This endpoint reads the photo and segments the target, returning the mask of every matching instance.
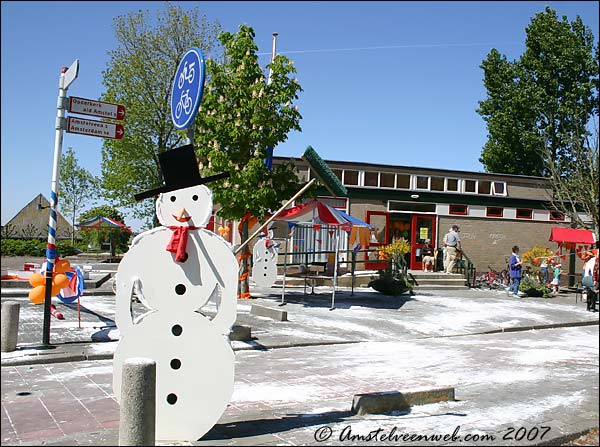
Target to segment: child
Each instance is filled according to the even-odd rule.
[[[559,290],[560,280],[561,267],[562,267],[561,263],[558,263],[554,265],[554,277],[551,283],[552,285],[554,295],[558,294]]]

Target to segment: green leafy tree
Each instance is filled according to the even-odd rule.
[[[486,100],[480,102],[478,112],[487,123],[488,139],[483,148],[480,161],[488,172],[543,176],[549,174],[549,159],[553,162],[560,171],[567,173],[573,168],[572,145],[576,142],[582,144],[587,132],[586,128],[592,115],[598,113],[598,46],[594,47],[594,38],[590,29],[584,25],[579,16],[570,23],[564,15],[560,21],[555,11],[546,6],[546,10],[535,15],[526,30],[526,50],[518,60],[510,61],[493,48],[481,66],[484,72],[484,84],[488,94]]]
[[[200,17],[197,7],[187,12],[178,6],[168,5],[164,12],[159,12],[155,21],[148,11],[141,11],[114,18],[115,35],[119,44],[117,48],[108,52],[110,57],[107,69],[103,73],[103,81],[106,91],[102,96],[103,100],[122,104],[126,106],[125,134],[122,140],[105,140],[102,152],[102,167],[104,195],[115,206],[129,210],[134,217],[150,222],[154,216],[154,203],[148,200],[137,203],[134,199],[134,194],[157,186],[163,182],[157,154],[183,144],[184,135],[175,129],[170,117],[170,91],[173,78],[182,55],[193,45],[201,48],[206,58],[211,56],[218,45],[217,37],[220,27],[217,23],[209,23],[205,16]]]
[[[104,243],[110,243],[118,252],[125,252],[128,248],[128,242],[131,236],[131,233],[117,229],[108,229],[81,229],[83,243],[93,247],[99,247]],[[116,209],[108,205],[101,205],[82,213],[80,220],[82,222],[98,217],[106,217],[125,223],[123,215]]]
[[[257,47],[254,41],[255,33],[251,27],[242,24],[237,33],[222,32],[220,39],[224,49],[224,61],[208,60],[206,67],[211,79],[206,86],[196,126],[195,140],[197,153],[202,161],[201,168],[204,176],[227,171],[231,177],[212,186],[215,203],[221,206],[218,214],[227,219],[242,220],[242,243],[248,238],[248,221],[242,217],[251,215],[260,219],[280,207],[282,201],[290,198],[299,189],[297,173],[291,163],[286,163],[267,169],[264,160],[267,156],[267,147],[273,148],[287,139],[287,134],[293,130],[300,130],[299,122],[302,117],[293,103],[302,89],[296,79],[292,77],[296,70],[291,61],[282,55],[277,55],[268,67],[271,71],[271,82],[267,84],[263,70],[258,62]],[[240,296],[248,296],[248,281],[242,281]],[[242,274],[247,271],[246,257],[242,257]]]
[[[72,229],[70,234],[72,243],[75,241],[75,225],[77,216],[86,205],[94,203],[98,195],[99,187],[99,183],[98,179],[85,169],[79,166],[74,150],[70,146],[62,156],[60,163],[59,196],[60,209],[63,214],[71,219]]]

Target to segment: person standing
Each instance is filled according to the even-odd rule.
[[[448,231],[449,232],[444,235],[442,242],[443,250],[442,248],[443,254],[443,271],[445,272],[447,269],[448,263],[447,258],[448,251],[446,247],[447,245],[447,239],[450,232],[452,232],[452,227],[450,227]]]
[[[554,265],[554,275],[553,279],[551,283],[552,284],[553,294],[556,295],[559,293],[560,283],[560,276],[562,268],[562,264],[560,262]]]
[[[542,282],[544,285],[548,284],[549,277],[548,276],[548,257],[544,257],[542,258],[541,259],[541,263],[540,270],[542,278]]]
[[[451,228],[451,231],[447,234],[445,247],[445,251],[447,251],[447,262],[446,273],[451,274],[456,262],[456,256],[458,251],[461,250],[461,241],[459,233],[460,229],[458,225],[454,224]]]
[[[433,249],[430,244],[430,240],[426,238],[425,243],[421,250],[422,262],[422,268],[423,272],[434,271],[434,262]]]
[[[511,279],[511,283],[510,287],[506,288],[507,296],[512,292],[514,297],[519,298],[518,292],[521,279],[522,275],[522,265],[523,263],[519,257],[519,246],[512,246],[512,254],[509,260],[509,274]]]

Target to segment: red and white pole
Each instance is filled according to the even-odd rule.
[[[65,127],[65,112],[68,107],[68,99],[66,93],[69,86],[77,77],[79,68],[79,60],[75,60],[73,64],[68,68],[62,66],[59,82],[59,94],[57,102],[57,115],[55,129],[55,142],[50,200],[50,208],[48,228],[48,237],[46,249],[46,283],[44,307],[43,332],[43,345],[50,345],[50,323],[51,309],[52,281],[55,262],[57,256],[56,243],[56,237],[58,194],[58,185],[60,174],[60,163],[62,148],[63,134]]]

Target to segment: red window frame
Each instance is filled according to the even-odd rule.
[[[552,221],[564,221],[565,219],[565,215],[563,212],[557,211],[550,211],[550,214],[549,219]],[[553,217],[556,216],[558,217]]]
[[[486,217],[503,217],[503,214],[504,208],[500,207],[486,207]],[[499,213],[494,213],[490,211],[493,210],[499,210]]]
[[[468,209],[467,205],[454,204],[450,204],[449,207],[449,214],[456,215],[467,215],[468,213]],[[464,207],[464,210],[461,211],[453,210],[453,207]]]
[[[533,219],[533,211],[532,209],[522,208],[517,208],[516,211],[516,218],[519,219],[529,219],[529,220]],[[525,212],[528,213],[528,216],[519,216],[520,212],[522,215],[524,211]]]

